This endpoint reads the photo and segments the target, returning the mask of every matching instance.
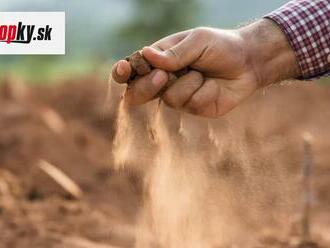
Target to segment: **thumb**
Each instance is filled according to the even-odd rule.
[[[198,47],[194,41],[192,36],[187,36],[187,37],[172,47],[166,50],[162,51],[157,50],[151,47],[143,47],[143,55],[149,63],[153,65],[154,67],[168,71],[176,71],[184,68],[185,67],[190,65],[196,61],[204,49],[200,46]]]

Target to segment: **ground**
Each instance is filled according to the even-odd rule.
[[[7,79],[1,84],[0,99],[0,248],[47,247],[71,247],[75,248],[96,247],[132,247],[134,242],[134,227],[137,212],[141,204],[141,178],[135,172],[122,170],[118,171],[113,168],[111,151],[114,128],[115,111],[106,107],[107,84],[96,77],[92,76],[48,86],[27,86],[14,79]],[[273,142],[278,146],[274,154],[286,162],[286,167],[295,166],[301,162],[302,154],[301,144],[294,138],[307,129],[313,136],[312,148],[315,165],[313,177],[315,197],[312,208],[312,218],[313,237],[320,247],[330,247],[330,147],[330,87],[322,85],[294,83],[289,85],[271,87],[258,93],[242,106],[240,121],[248,123],[250,129],[258,130],[260,141]],[[46,161],[59,169],[72,179],[83,190],[83,195],[77,199],[39,168],[40,161]],[[276,233],[264,231],[255,239],[260,239],[261,247],[295,247],[300,237],[294,229],[300,227],[292,227],[292,231],[285,239],[277,237]],[[294,167],[291,173],[298,173]]]

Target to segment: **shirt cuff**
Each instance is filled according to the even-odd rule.
[[[264,17],[273,20],[281,29],[285,34],[289,42],[295,53],[302,75],[302,79],[313,79],[328,75],[330,71],[330,0],[317,0],[313,1],[307,0],[297,0],[292,1]]]

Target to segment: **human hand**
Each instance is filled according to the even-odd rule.
[[[188,66],[191,70],[185,75],[179,78],[160,96],[165,103],[171,107],[206,117],[219,117],[231,110],[260,87],[285,79],[299,76],[299,71],[294,54],[281,30],[275,24],[268,20],[262,20],[253,24],[237,30],[226,30],[207,28],[198,28],[178,33],[164,38],[150,46],[143,48],[143,56],[155,69],[148,74],[131,82],[126,92],[126,98],[131,105],[138,105],[154,99],[168,81],[168,72],[173,72]],[[112,76],[118,83],[126,83],[131,73],[131,69],[128,61],[122,60],[115,64],[112,70]]]

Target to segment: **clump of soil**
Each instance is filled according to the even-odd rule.
[[[0,247],[133,247],[140,216],[143,192],[142,183],[153,164],[150,154],[155,153],[155,146],[146,145],[147,150],[137,150],[123,168],[114,168],[112,153],[116,115],[121,89],[115,89],[111,92],[110,103],[106,100],[108,85],[95,77],[91,76],[45,87],[28,86],[9,79],[1,85],[0,100]],[[227,139],[236,139],[239,133],[242,146],[248,148],[251,173],[257,168],[264,171],[254,179],[259,185],[248,184],[254,191],[246,190],[242,195],[248,197],[240,202],[257,206],[256,212],[261,211],[282,221],[273,221],[275,228],[269,228],[269,222],[255,223],[255,212],[246,216],[240,207],[230,213],[235,215],[232,223],[225,222],[229,230],[243,219],[244,227],[253,231],[235,236],[237,240],[257,240],[259,247],[298,247],[300,234],[300,181],[303,152],[301,133],[307,130],[314,136],[313,149],[315,164],[313,179],[315,192],[312,210],[312,226],[313,240],[321,247],[329,247],[330,219],[330,168],[329,163],[330,133],[328,127],[330,119],[329,105],[330,101],[330,88],[323,86],[295,84],[270,88],[264,95],[261,91],[225,118],[211,124],[220,129],[213,131],[214,152],[226,151],[217,167],[208,169],[221,183],[227,180],[228,192],[236,187],[237,177],[243,182],[249,178],[236,165],[246,158],[238,152],[241,148],[236,146],[221,149],[225,135],[219,137],[219,133],[229,130],[235,134]],[[41,158],[55,166],[77,183],[83,192],[82,198],[76,199],[37,166]],[[154,126],[149,126],[145,133],[146,116],[154,116],[153,104],[135,109],[133,119],[141,129],[134,135],[141,140],[146,140],[145,135],[151,135]],[[190,139],[203,137],[199,126],[194,126],[192,135],[181,130],[179,121],[171,123],[166,120],[170,124],[169,130],[180,130],[192,145],[196,142]],[[213,213],[217,209],[212,205],[217,193],[209,194],[210,200],[202,202],[201,206],[208,204]],[[159,198],[160,202],[174,199],[175,188],[166,191],[172,194],[171,198]],[[180,185],[180,167],[173,185]],[[274,211],[274,205],[278,205],[288,211]],[[175,119],[176,113],[170,111],[166,118]],[[194,159],[191,164],[205,164]],[[279,177],[273,177],[277,170],[281,172]],[[181,192],[189,192],[189,188],[181,188]],[[273,183],[274,189],[269,186],[269,182]],[[161,137],[154,137],[155,142]],[[215,157],[207,157],[210,161]],[[189,176],[182,179],[189,180]],[[284,196],[289,195],[289,200]]]

